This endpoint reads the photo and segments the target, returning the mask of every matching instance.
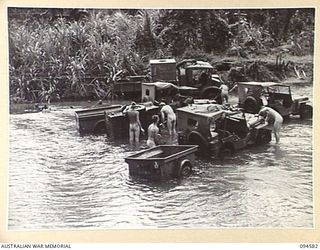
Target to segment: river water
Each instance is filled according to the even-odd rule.
[[[267,145],[242,150],[236,153],[232,158],[222,161],[211,159],[197,159],[194,168],[194,172],[190,177],[180,180],[153,182],[131,178],[128,173],[128,167],[123,158],[135,152],[123,141],[111,142],[104,135],[80,137],[76,129],[74,111],[68,104],[51,105],[52,111],[40,113],[20,112],[26,108],[18,105],[10,114],[10,160],[8,170],[9,177],[8,202],[8,230],[79,229],[160,228],[310,228],[314,226],[313,179],[312,151],[313,145],[313,132],[311,120],[302,121],[296,117],[283,125],[281,143],[277,146],[274,141]],[[299,86],[294,85],[292,92],[308,95],[312,100],[312,86],[307,85]],[[74,108],[80,108],[84,105],[73,103]]]

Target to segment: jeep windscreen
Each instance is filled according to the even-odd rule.
[[[290,86],[282,85],[274,85],[276,86],[268,87],[268,89],[269,97],[268,95],[269,101],[269,105],[274,105],[272,104],[276,103],[276,105],[280,105],[286,107],[286,108],[290,107],[292,103],[292,99]]]

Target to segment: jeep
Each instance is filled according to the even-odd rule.
[[[176,110],[177,116],[178,144],[197,145],[199,146],[199,152],[205,155],[211,155],[217,158],[223,159],[227,155],[231,155],[238,150],[250,145],[258,145],[265,144],[271,141],[271,131],[268,126],[268,125],[261,116],[248,113],[246,113],[238,109],[228,108],[218,104],[203,104],[199,105],[190,105]]]
[[[312,117],[312,107],[309,103],[308,97],[301,97],[293,99],[290,86],[272,82],[238,82],[238,87],[239,107],[244,108],[245,112],[252,113],[258,113],[262,106],[267,106],[272,108],[281,114],[284,118],[288,118],[291,115],[300,115],[301,118],[308,118]]]

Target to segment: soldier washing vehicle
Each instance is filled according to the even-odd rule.
[[[271,139],[271,130],[267,129],[268,125],[261,116],[243,112],[239,110],[232,110],[224,108],[222,105],[214,104],[204,104],[200,105],[195,105],[177,109],[178,125],[178,143],[181,144],[199,145],[199,149],[201,153],[208,155],[208,154],[221,159],[232,154],[238,150],[250,145],[259,145],[268,143]]]
[[[246,112],[253,113],[258,113],[262,106],[267,106],[272,108],[282,115],[285,119],[291,115],[298,115],[302,118],[308,118],[312,117],[312,107],[309,103],[309,98],[304,96],[293,99],[290,86],[272,82],[238,82],[238,87],[239,107],[243,107]]]

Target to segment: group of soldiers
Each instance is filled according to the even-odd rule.
[[[170,136],[176,135],[176,116],[173,108],[164,101],[159,104],[160,108],[160,118],[158,115],[152,115],[152,123],[148,127],[148,132],[147,147],[155,147],[159,142],[162,135],[159,134],[160,130],[158,126],[166,124]],[[137,104],[133,101],[129,107],[124,111],[126,113],[129,120],[129,140],[131,145],[138,145],[139,143],[140,134],[145,132],[141,125],[139,117],[139,112],[136,108]],[[283,122],[283,118],[278,112],[271,108],[263,106],[258,114],[264,117],[266,122],[270,122],[273,121],[273,130],[277,144],[280,140],[280,130]],[[228,88],[222,89],[223,95],[225,101],[228,102]],[[162,123],[159,125],[160,119],[161,118]]]
[[[129,120],[129,140],[131,145],[135,145],[139,144],[140,132],[144,133],[145,132],[141,125],[139,117],[139,112],[136,108],[137,104],[133,101],[130,106],[124,111],[126,113]],[[160,125],[166,124],[168,129],[169,135],[173,137],[176,133],[176,116],[172,107],[163,101],[159,104],[160,108],[160,112],[162,124]],[[148,135],[147,144],[148,147],[153,147],[158,144],[161,137],[160,132],[159,126],[160,118],[158,115],[152,115],[152,123],[148,127],[148,132],[147,130]]]

